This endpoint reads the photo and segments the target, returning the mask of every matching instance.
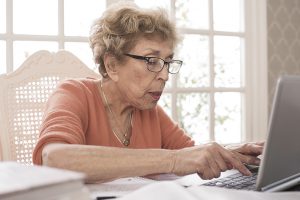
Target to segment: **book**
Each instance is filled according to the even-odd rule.
[[[32,200],[39,199],[48,200],[79,199],[81,200],[90,199],[90,194],[88,190],[84,184],[84,179],[85,175],[81,173],[60,169],[43,166],[28,165],[24,165],[16,162],[0,162],[0,200],[21,200],[28,199]]]

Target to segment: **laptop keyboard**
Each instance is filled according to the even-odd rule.
[[[243,190],[255,190],[256,188],[257,170],[250,171],[252,171],[252,175],[250,176],[245,176],[240,173],[233,174],[226,177],[217,179],[213,181],[208,182],[201,185],[208,186],[213,186],[225,188]]]

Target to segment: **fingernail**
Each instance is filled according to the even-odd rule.
[[[260,160],[255,160],[255,164],[258,165],[260,164]]]
[[[248,169],[245,171],[248,176],[251,176],[252,174]]]

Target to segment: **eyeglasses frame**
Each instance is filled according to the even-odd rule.
[[[168,69],[168,73],[173,74],[177,74],[179,71],[182,65],[183,61],[179,60],[176,60],[166,61],[163,59],[158,57],[152,56],[148,57],[150,56],[143,56],[137,55],[126,53],[123,55],[136,59],[146,61],[147,67],[147,69],[151,72],[153,72],[158,73],[162,71],[165,65],[167,65]],[[153,59],[151,58],[156,58],[162,60],[164,63],[159,71],[154,71],[150,70],[148,64],[150,59]],[[179,62],[180,64],[180,66],[177,72],[174,73],[169,71],[169,67],[170,63],[172,63],[173,62]]]

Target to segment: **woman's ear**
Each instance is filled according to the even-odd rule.
[[[118,69],[116,63],[117,65],[117,61],[115,57],[110,54],[105,54],[104,57],[104,62],[105,68],[107,73],[111,80],[112,79],[114,81],[118,81],[119,77],[118,76]]]

